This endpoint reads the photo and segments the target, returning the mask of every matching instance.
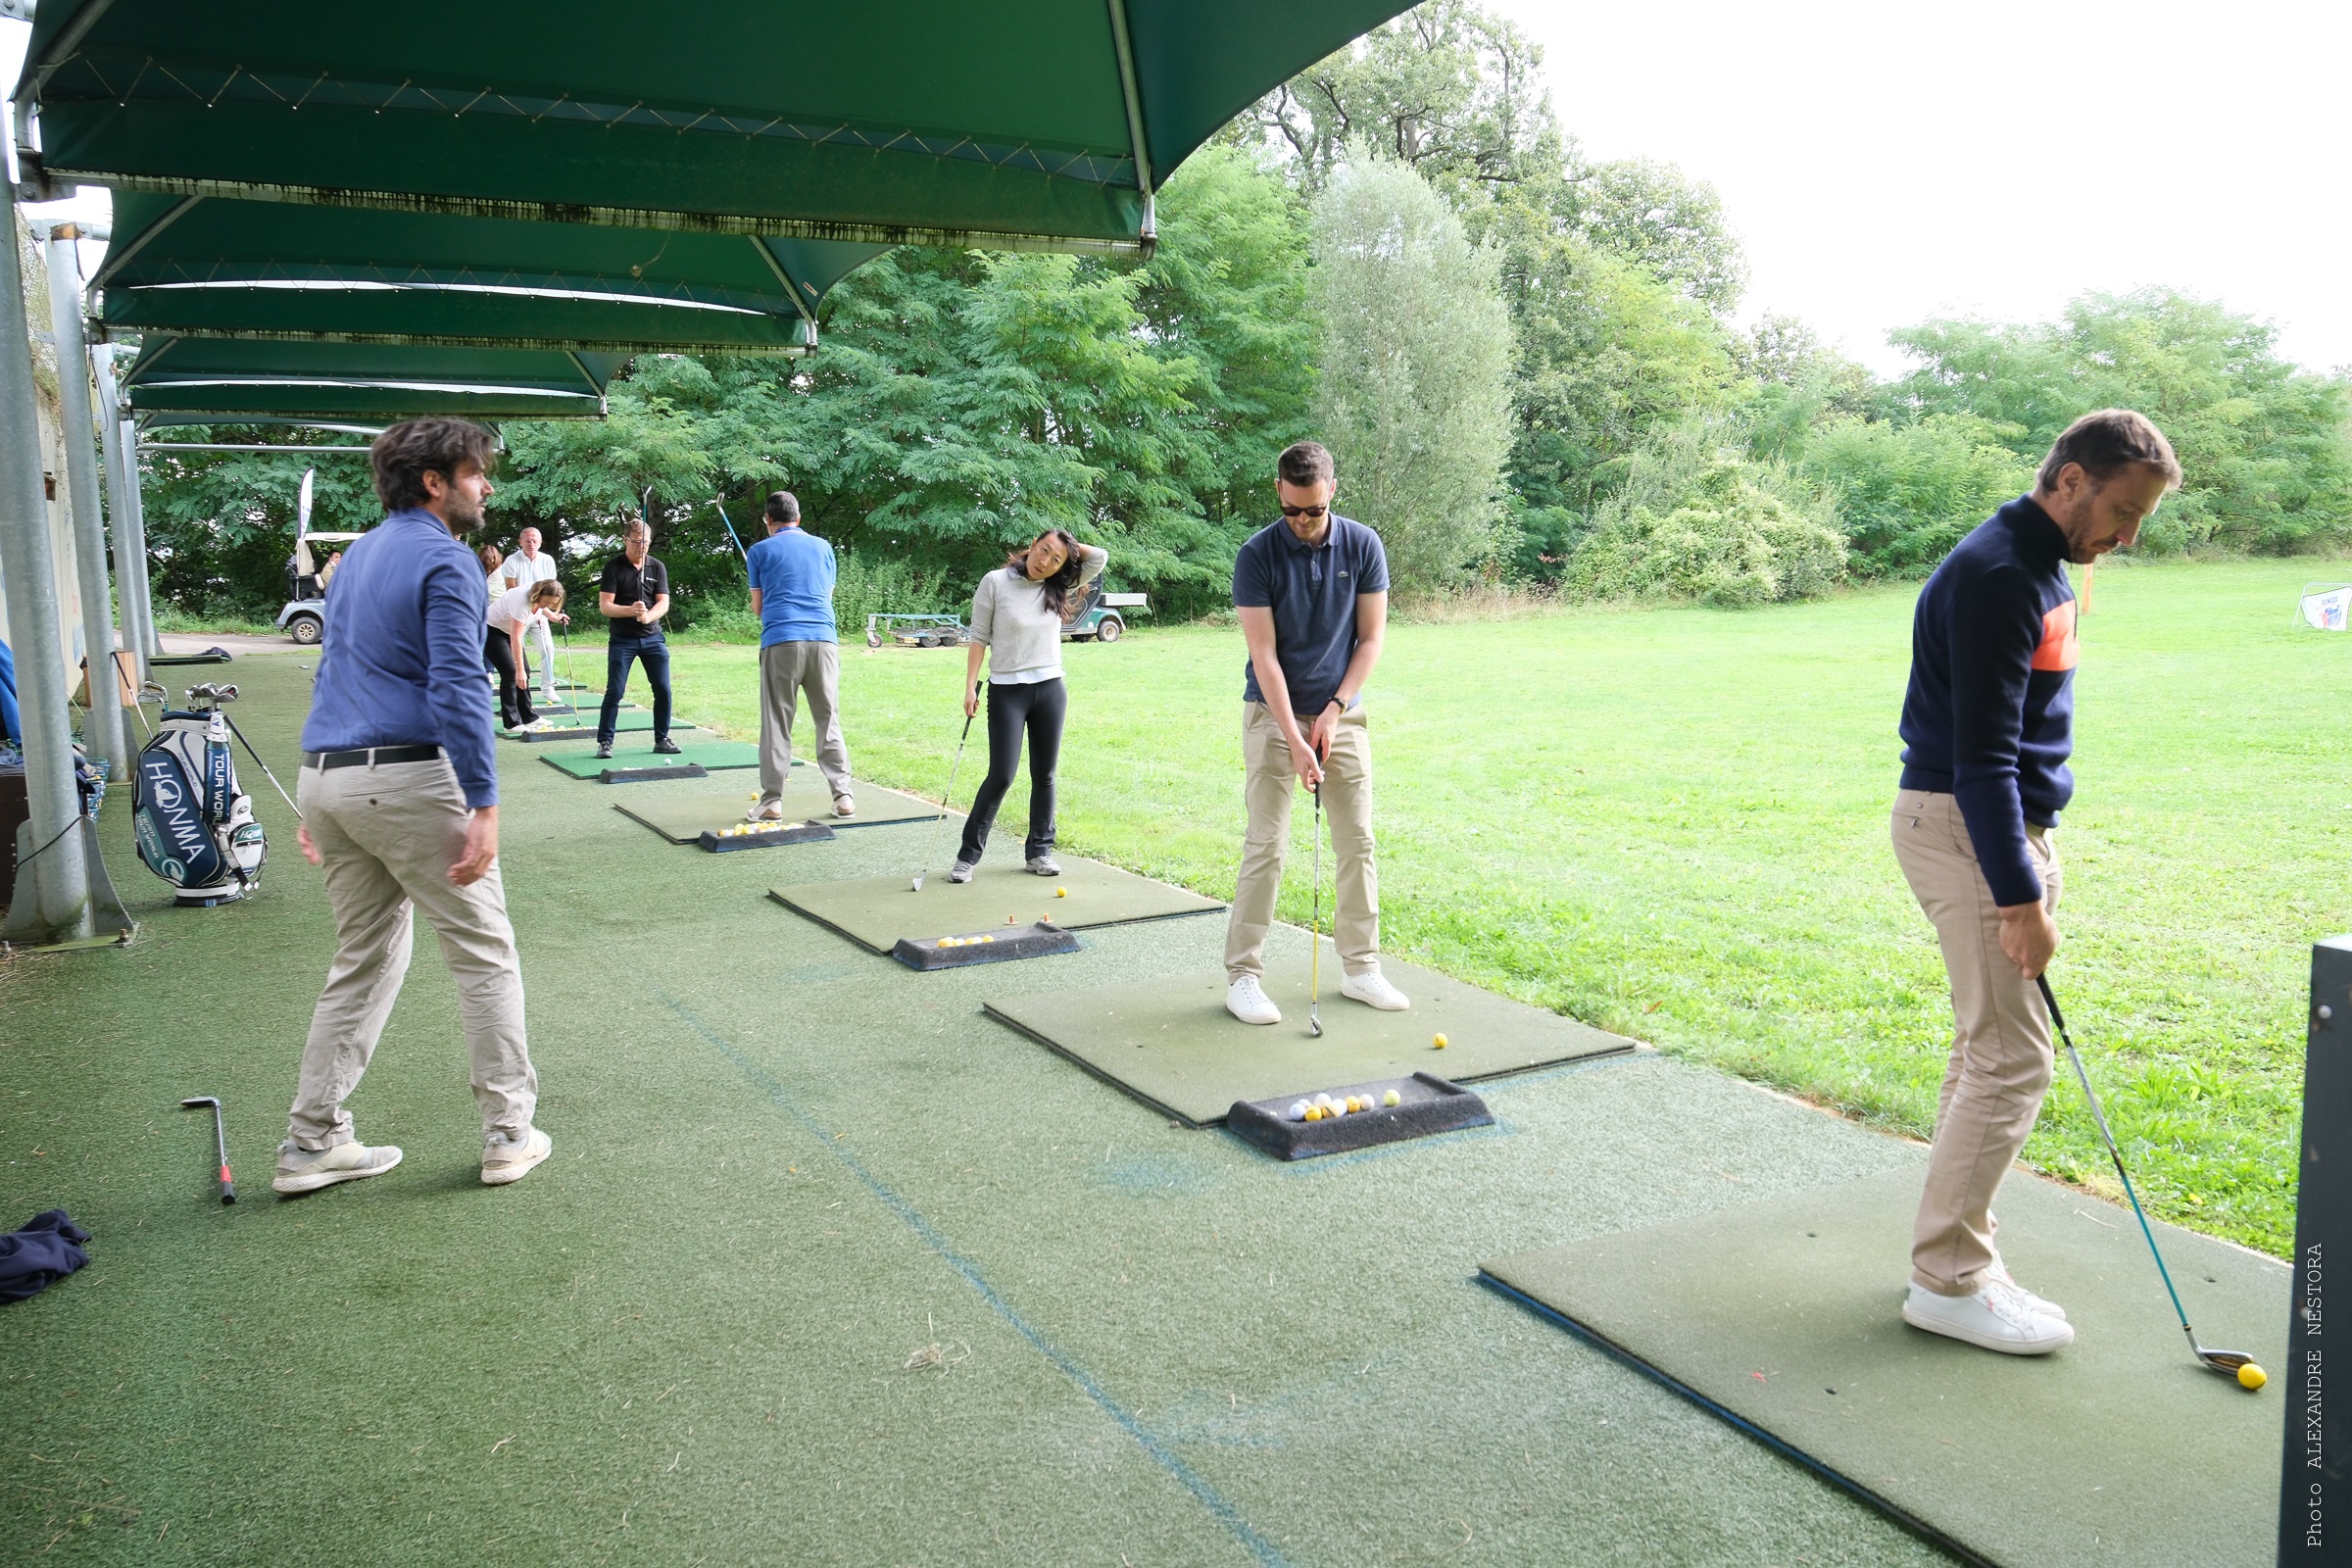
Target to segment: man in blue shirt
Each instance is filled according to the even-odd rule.
[[[1335,939],[1343,968],[1341,995],[1385,1010],[1403,1010],[1409,1000],[1380,973],[1369,731],[1359,697],[1383,650],[1389,582],[1384,547],[1375,531],[1331,511],[1336,487],[1331,455],[1320,444],[1301,441],[1280,454],[1276,487],[1283,518],[1250,537],[1237,556],[1232,592],[1250,654],[1245,686],[1246,839],[1227,939],[1228,1010],[1245,1023],[1273,1024],[1282,1016],[1262,988],[1263,949],[1281,882],[1296,787],[1318,791],[1330,825],[1335,862]]]
[[[370,449],[377,493],[389,515],[347,551],[328,601],[299,786],[302,854],[323,870],[339,945],[311,1028],[272,1189],[288,1196],[387,1172],[403,1158],[399,1147],[360,1145],[343,1103],[364,1074],[400,991],[411,956],[415,910],[422,907],[457,982],[474,1097],[484,1126],[483,1184],[514,1182],[548,1156],[553,1142],[532,1125],[538,1086],[526,1046],[523,986],[498,862],[498,800],[490,703],[479,653],[488,601],[482,569],[456,537],[481,525],[495,445],[490,431],[463,419],[425,418],[394,425]]]
[[[838,714],[838,643],[832,601],[837,569],[831,547],[801,528],[799,503],[789,491],[770,494],[763,510],[767,535],[747,553],[751,611],[761,617],[761,795],[749,815],[752,821],[782,819],[781,795],[791,776],[793,726],[799,695],[805,691],[818,741],[817,764],[832,792],[834,815],[848,818],[855,810],[851,771]]]
[[[2112,409],[2081,417],[2055,441],[2031,494],[2007,504],[1961,541],[1926,582],[1915,609],[1913,662],[1900,723],[1904,764],[1890,826],[1896,860],[1937,935],[1950,985],[1955,1027],[1913,1242],[1911,1279],[1902,1316],[1912,1326],[2002,1353],[2035,1356],[2071,1344],[2076,1336],[2062,1309],[2019,1286],[1998,1254],[1991,1201],[2035,1122],[2053,1071],[2050,1022],[2035,982],[2059,946],[2054,914],[2063,883],[2054,831],[2072,793],[2071,721],[2078,648],[2075,596],[2065,568],[2129,545],[2182,472],[2166,437],[2137,413]]]

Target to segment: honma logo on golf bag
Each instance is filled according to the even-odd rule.
[[[206,820],[183,759],[172,742],[186,731],[166,730],[144,748],[139,756],[134,817],[140,859],[159,875],[179,887],[206,886],[221,882],[229,871],[211,825]]]

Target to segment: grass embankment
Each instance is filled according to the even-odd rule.
[[[1593,612],[1493,623],[1396,626],[1372,691],[1386,948],[1914,1136],[1929,1134],[1949,1022],[1934,937],[1906,892],[1886,843],[1913,589],[1893,586],[1819,604],[1757,612]],[[2173,1219],[2280,1253],[2289,1248],[2307,943],[2352,923],[2343,854],[2352,797],[2330,720],[2341,706],[2347,642],[2288,627],[2301,563],[2112,567],[2100,583],[2079,678],[2078,795],[2059,839],[2068,873],[2067,946],[2053,974],[2154,1206]],[[1241,828],[1240,637],[1229,629],[1143,629],[1113,648],[1070,647],[1073,719],[1062,767],[1063,846],[1221,896],[1230,894]],[[849,645],[842,655],[849,738],[861,775],[936,794],[956,739],[958,650],[875,652]],[[751,649],[678,647],[680,710],[753,735],[758,720]],[[2026,1155],[2042,1168],[2098,1187],[2112,1182],[2080,1097],[2060,1084]],[[1283,917],[1307,919],[1303,825]],[[1004,821],[1020,822],[1025,784],[1007,801]],[[979,768],[976,750],[957,788],[967,800]]]

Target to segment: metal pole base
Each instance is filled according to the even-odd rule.
[[[0,948],[19,951],[49,952],[129,944],[138,927],[115,892],[101,856],[95,821],[86,815],[76,818],[67,834],[41,853],[46,857],[76,856],[81,858],[89,891],[88,905],[69,923],[52,924],[42,920],[30,824],[19,824],[16,874],[8,917],[0,923]]]

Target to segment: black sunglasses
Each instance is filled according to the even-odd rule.
[[[1284,505],[1279,508],[1285,518],[1304,516],[1310,518],[1318,518],[1324,516],[1329,509],[1325,506],[1304,507]]]

